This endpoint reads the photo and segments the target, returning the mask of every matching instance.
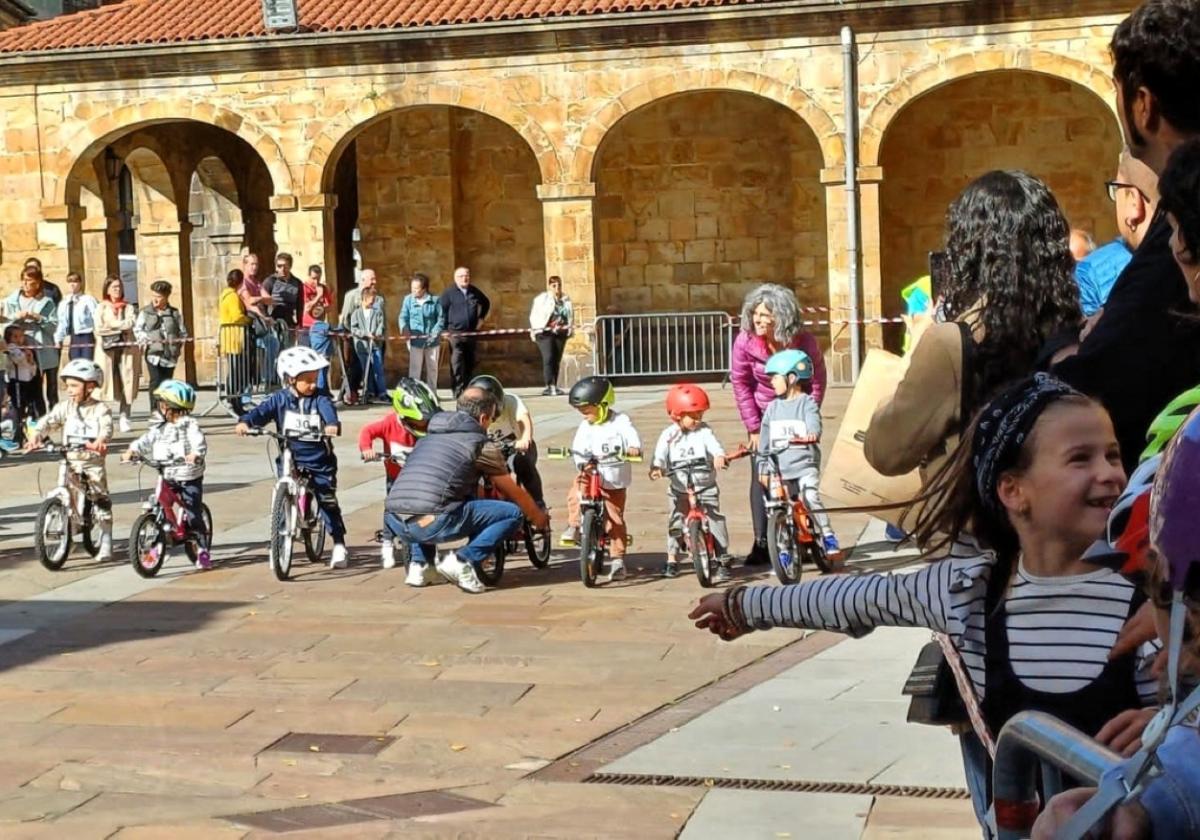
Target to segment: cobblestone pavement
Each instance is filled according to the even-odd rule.
[[[500,589],[472,597],[451,586],[404,587],[402,570],[382,571],[371,536],[381,521],[383,468],[359,463],[353,441],[361,424],[389,409],[382,406],[345,412],[340,494],[350,530],[351,566],[337,571],[300,561],[291,582],[276,582],[264,560],[271,475],[264,441],[236,439],[219,412],[204,421],[212,444],[205,494],[216,521],[216,569],[200,574],[174,559],[155,581],[142,581],[123,559],[123,541],[153,475],[110,459],[119,561],[103,568],[76,551],[61,572],[46,572],[32,556],[30,536],[39,493],[54,481],[54,463],[41,456],[0,462],[0,835],[6,838],[235,838],[269,836],[286,829],[289,837],[671,837],[731,818],[720,800],[732,792],[696,787],[585,784],[575,752],[654,712],[667,716],[682,698],[746,666],[769,667],[777,650],[796,668],[837,638],[778,630],[724,645],[691,628],[685,613],[701,591],[690,573],[670,581],[659,577],[667,496],[663,485],[640,478],[629,496],[632,578],[589,591],[580,583],[574,556],[557,548],[550,569],[535,570],[519,557],[510,563]],[[850,809],[875,837],[919,836],[932,818],[962,825],[963,803],[845,796],[826,816]],[[724,502],[737,552],[749,546],[746,461],[723,476]],[[567,443],[577,419],[562,399],[531,397],[541,446]],[[619,403],[630,410],[648,446],[665,424],[658,388],[622,388]],[[558,528],[564,524],[569,464],[543,459],[541,466]],[[713,426],[729,445],[742,437],[729,393],[714,390]],[[856,538],[867,520],[846,514],[833,520],[844,542]],[[812,809],[808,794],[774,794],[774,808]],[[827,404],[828,440],[849,392],[834,390]],[[744,692],[718,682],[711,693],[714,705]],[[741,836],[779,837],[764,819],[759,832],[743,819]],[[816,713],[833,713],[836,701],[813,701]]]

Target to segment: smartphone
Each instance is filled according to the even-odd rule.
[[[948,257],[945,251],[931,251],[928,255],[929,274],[932,299],[936,302],[942,298],[942,293],[946,286],[949,275],[949,268]]]

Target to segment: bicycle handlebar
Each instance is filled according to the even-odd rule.
[[[314,442],[326,440],[331,440],[334,436],[326,434],[323,432],[312,432],[301,434],[283,434],[264,428],[255,428],[251,427],[245,436],[267,436],[275,439],[281,442],[293,442],[297,441]]]
[[[160,470],[177,466],[184,466],[199,465],[204,462],[204,458],[198,458],[194,464],[190,463],[183,458],[175,458],[168,460],[161,460],[150,458],[145,458],[135,454],[134,457],[125,462],[134,465],[145,465]]]
[[[548,447],[546,456],[551,459],[565,459],[571,456],[583,458],[589,464],[594,463],[598,465],[622,463],[620,462],[641,463],[643,459],[642,455],[633,456],[617,451],[602,456],[597,456],[592,453],[580,452],[568,447]]]

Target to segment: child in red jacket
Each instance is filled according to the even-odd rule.
[[[426,384],[404,376],[391,393],[394,411],[382,418],[363,427],[359,436],[359,450],[364,461],[374,461],[386,454],[396,459],[385,461],[386,489],[390,490],[402,467],[403,460],[415,444],[416,438],[424,435],[429,419],[441,409],[437,397]],[[382,568],[389,569],[395,566],[394,548],[391,539],[383,539],[381,546]],[[383,453],[374,449],[375,440],[383,441]],[[421,574],[422,567],[414,565],[409,571]]]

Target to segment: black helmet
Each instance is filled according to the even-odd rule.
[[[602,416],[607,414],[607,410],[615,401],[615,392],[611,382],[607,378],[598,376],[589,376],[580,380],[571,387],[568,396],[568,402],[572,407],[595,406],[602,408]]]
[[[505,395],[504,389],[501,382],[494,376],[484,374],[473,377],[468,383],[467,388],[478,388],[486,392],[493,397],[498,406],[503,403]]]

